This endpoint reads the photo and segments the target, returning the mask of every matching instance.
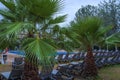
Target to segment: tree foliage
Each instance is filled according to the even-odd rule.
[[[61,10],[62,8],[63,1],[61,0],[0,0],[0,2],[7,8],[3,9],[0,9],[0,15],[4,16],[3,17],[3,19],[0,24],[0,38],[1,42],[0,43],[0,47],[7,47],[13,43],[17,43],[17,41],[19,41],[22,48],[25,52],[26,56],[25,60],[26,60],[33,64],[39,64],[44,67],[45,65],[49,65],[51,68],[51,63],[55,61],[52,60],[55,58],[53,58],[56,53],[56,46],[54,40],[54,36],[52,36],[52,33],[54,32],[51,32],[55,26],[60,25],[58,24],[65,21],[66,15],[56,17],[55,14]],[[3,42],[7,43],[7,45],[3,45]],[[29,74],[30,69],[27,69]],[[16,45],[17,44],[13,45],[16,46]],[[26,78],[25,80],[27,80]]]
[[[93,16],[94,17],[95,16],[101,18],[105,27],[106,26],[112,25],[114,28],[108,33],[111,34],[117,32],[119,32],[120,30],[120,15],[119,17],[120,13],[120,1],[118,0],[111,0],[107,1],[105,0],[104,1],[99,3],[98,6],[86,5],[88,6],[82,6],[76,13],[76,18],[74,19],[82,19],[86,17]]]

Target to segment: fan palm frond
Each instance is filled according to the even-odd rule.
[[[17,36],[21,34],[19,33],[23,31],[22,30],[26,28],[26,30],[29,26],[29,28],[33,27],[33,24],[31,23],[17,22],[13,22],[15,23],[4,23],[1,25],[0,26],[0,30],[1,30],[0,34],[2,34],[0,36],[4,36],[2,37],[7,36],[10,38],[11,37],[12,39],[15,34]]]
[[[23,43],[23,48],[27,54],[25,55],[27,56],[29,57],[27,58],[32,57],[32,59],[36,58],[32,56],[35,55],[38,59],[42,65],[50,64],[51,62],[50,58],[52,54],[53,57],[55,54],[55,48],[49,44],[44,41],[43,39],[39,39],[29,38],[30,39],[26,39]],[[36,62],[33,60],[31,60],[35,62],[34,63]]]
[[[105,40],[107,44],[120,44],[120,32],[113,34],[106,38],[106,40]]]
[[[9,0],[11,1],[5,0],[0,0],[1,3],[7,8],[12,11],[16,10],[15,9],[15,7],[14,0]]]
[[[65,15],[57,17],[54,19],[49,20],[49,24],[57,24],[65,21],[67,15]]]
[[[12,20],[15,19],[15,14],[13,14],[6,10],[7,11],[3,10],[0,10],[0,13],[3,17],[8,18]]]
[[[33,15],[37,15],[38,17],[47,18],[48,18],[48,17],[53,15],[61,9],[62,4],[62,0],[21,0],[21,3],[26,6],[27,6],[27,7],[29,10]]]

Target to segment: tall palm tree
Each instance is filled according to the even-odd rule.
[[[80,20],[82,19],[80,19],[76,21],[73,21],[71,24],[71,29],[73,33],[74,31],[74,33],[76,37],[74,37],[78,40],[74,40],[80,44],[80,46],[84,47],[84,48],[87,52],[86,59],[85,57],[84,63],[85,61],[84,65],[84,69],[82,75],[83,76],[88,77],[92,76],[96,76],[98,73],[97,67],[96,67],[93,54],[92,51],[92,46],[102,44],[103,42],[107,42],[108,45],[108,42],[111,42],[107,40],[109,39],[106,39],[110,36],[105,37],[105,35],[111,28],[112,30],[112,26],[104,27],[103,28],[102,23],[100,19],[95,17],[89,17],[87,18]],[[115,42],[114,40],[113,43]],[[117,39],[119,39],[118,37]]]
[[[8,1],[0,0],[1,4],[2,2],[4,6],[5,4],[6,10],[0,10],[0,14],[3,16],[5,21],[2,22],[0,26],[0,37],[2,41],[6,42],[7,40],[10,42],[9,40],[13,41],[13,43],[17,41],[15,40],[19,40],[21,42],[22,46],[22,48],[25,52],[26,53],[24,73],[24,80],[29,80],[27,79],[35,80],[39,80],[38,73],[38,65],[41,64],[43,70],[45,65],[49,65],[49,67],[51,67],[51,63],[53,59],[51,59],[52,56],[50,55],[54,55],[56,51],[54,46],[53,45],[53,37],[52,37],[50,32],[49,29],[51,29],[59,23],[63,22],[66,16],[66,15],[55,17],[57,18],[53,18],[56,13],[61,9],[62,1],[60,0],[12,0]],[[24,33],[22,38],[19,37]]]

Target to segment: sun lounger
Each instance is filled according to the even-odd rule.
[[[14,62],[12,62],[12,68],[17,69],[23,69],[24,67],[24,62],[22,57],[18,57],[14,59]]]
[[[14,57],[14,62],[12,63],[16,64],[20,64],[23,63],[23,57],[16,57],[15,59]]]
[[[5,72],[1,73],[2,79],[2,80],[6,79],[4,80],[15,80],[19,79],[22,80],[22,76],[23,70],[17,69],[13,69],[13,70],[9,72]]]

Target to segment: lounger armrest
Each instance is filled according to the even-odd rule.
[[[18,65],[17,64],[13,64],[12,67],[15,69],[20,69],[18,68],[23,69],[24,67],[24,63]]]

